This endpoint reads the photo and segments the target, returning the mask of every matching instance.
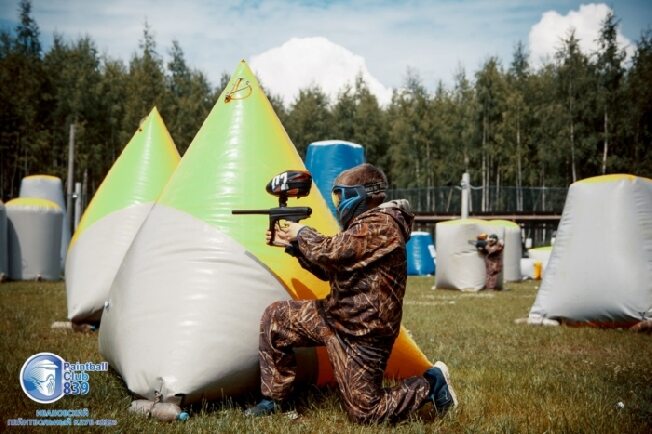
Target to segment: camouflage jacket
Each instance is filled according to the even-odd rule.
[[[502,241],[498,241],[498,242],[492,245],[487,244],[485,247],[480,250],[485,256],[485,261],[487,272],[495,274],[502,272],[503,262],[503,253],[504,245]]]
[[[340,333],[358,337],[379,338],[395,338],[399,332],[402,315],[402,306],[407,280],[406,243],[409,238],[414,217],[406,200],[398,200],[384,203],[378,207],[367,211],[356,217],[345,231],[329,238],[306,226],[298,233],[297,242],[299,252],[297,256],[301,265],[323,280],[329,280],[331,291],[324,300],[319,301],[319,308],[328,324]]]

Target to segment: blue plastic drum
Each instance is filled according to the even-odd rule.
[[[334,216],[336,215],[336,210],[331,198],[331,191],[335,178],[343,171],[364,163],[365,159],[364,149],[361,145],[339,140],[329,140],[311,143],[307,149],[305,161],[306,168],[311,172],[314,182],[321,193]]]
[[[410,239],[407,244],[407,255],[408,275],[416,276],[431,275],[435,275],[435,252],[433,239],[430,233],[424,232],[413,232]]]

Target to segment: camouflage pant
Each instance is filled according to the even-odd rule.
[[[496,273],[492,274],[487,273],[485,281],[485,289],[500,289],[498,283],[499,274]]]
[[[488,258],[485,261],[486,270],[485,285],[485,289],[502,289],[499,280],[500,274],[502,270],[502,262]]]
[[[317,301],[288,301],[272,303],[265,311],[262,317],[259,347],[259,354],[261,373],[261,394],[276,400],[285,400],[291,392],[296,375],[296,361],[292,347],[325,346],[336,378],[346,411],[353,420],[363,423],[371,423],[383,420],[395,421],[403,418],[413,411],[422,406],[429,391],[429,382],[423,377],[412,377],[391,388],[382,388],[383,374],[394,340],[383,339],[372,341],[366,339],[342,338],[325,322],[317,308]]]

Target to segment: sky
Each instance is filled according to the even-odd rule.
[[[509,65],[517,42],[521,40],[530,54],[530,62],[535,67],[552,54],[572,25],[586,53],[593,51],[600,23],[610,9],[620,21],[618,39],[620,45],[631,54],[643,31],[652,28],[652,0],[613,0],[608,3],[561,0],[540,1],[490,0],[374,0],[240,0],[32,0],[33,15],[40,29],[42,45],[46,51],[51,45],[55,31],[70,42],[82,36],[91,36],[101,53],[127,62],[138,50],[145,22],[149,24],[157,44],[157,50],[166,61],[173,39],[178,41],[190,66],[204,72],[212,84],[218,84],[221,73],[233,71],[242,58],[248,61],[266,87],[291,104],[299,89],[312,84],[320,85],[331,96],[336,95],[342,85],[361,73],[382,104],[391,97],[391,91],[402,86],[409,70],[416,72],[427,88],[434,89],[439,81],[451,87],[455,73],[463,69],[470,79],[490,56],[497,56],[505,67]],[[0,0],[0,30],[12,30],[18,19],[18,0]]]

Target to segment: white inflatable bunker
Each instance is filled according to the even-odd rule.
[[[6,208],[3,202],[0,200],[0,281],[1,281],[8,276],[8,245],[7,234],[8,236],[7,221]]]
[[[555,243],[535,301],[530,311],[530,320],[551,319],[578,325],[593,325],[607,327],[622,327],[634,325],[640,321],[652,319],[652,180],[631,175],[606,175],[576,182],[570,187],[558,229]]]
[[[436,224],[436,232],[437,270],[435,278],[435,286],[439,289],[453,289],[475,291],[483,289],[485,284],[486,272],[483,255],[476,250],[474,243],[478,234],[483,233],[489,234],[494,233],[498,235],[500,239],[504,239],[504,228],[487,221],[476,219],[460,219]],[[500,276],[498,288],[502,288],[502,275]]]
[[[541,278],[537,274],[535,268],[535,260],[530,258],[521,258],[520,263],[520,270],[522,279],[530,279]]]
[[[31,175],[22,179],[19,193],[19,197],[28,198],[28,197],[46,199],[56,203],[61,209],[63,214],[60,249],[60,259],[61,273],[64,270],[67,251],[71,236],[64,196],[63,185],[61,179],[57,177],[49,175]]]
[[[15,280],[29,280],[33,279],[56,280],[61,279],[60,252],[63,211],[56,203],[45,199],[35,198],[18,198],[10,201],[6,204],[8,227],[9,277]]]

